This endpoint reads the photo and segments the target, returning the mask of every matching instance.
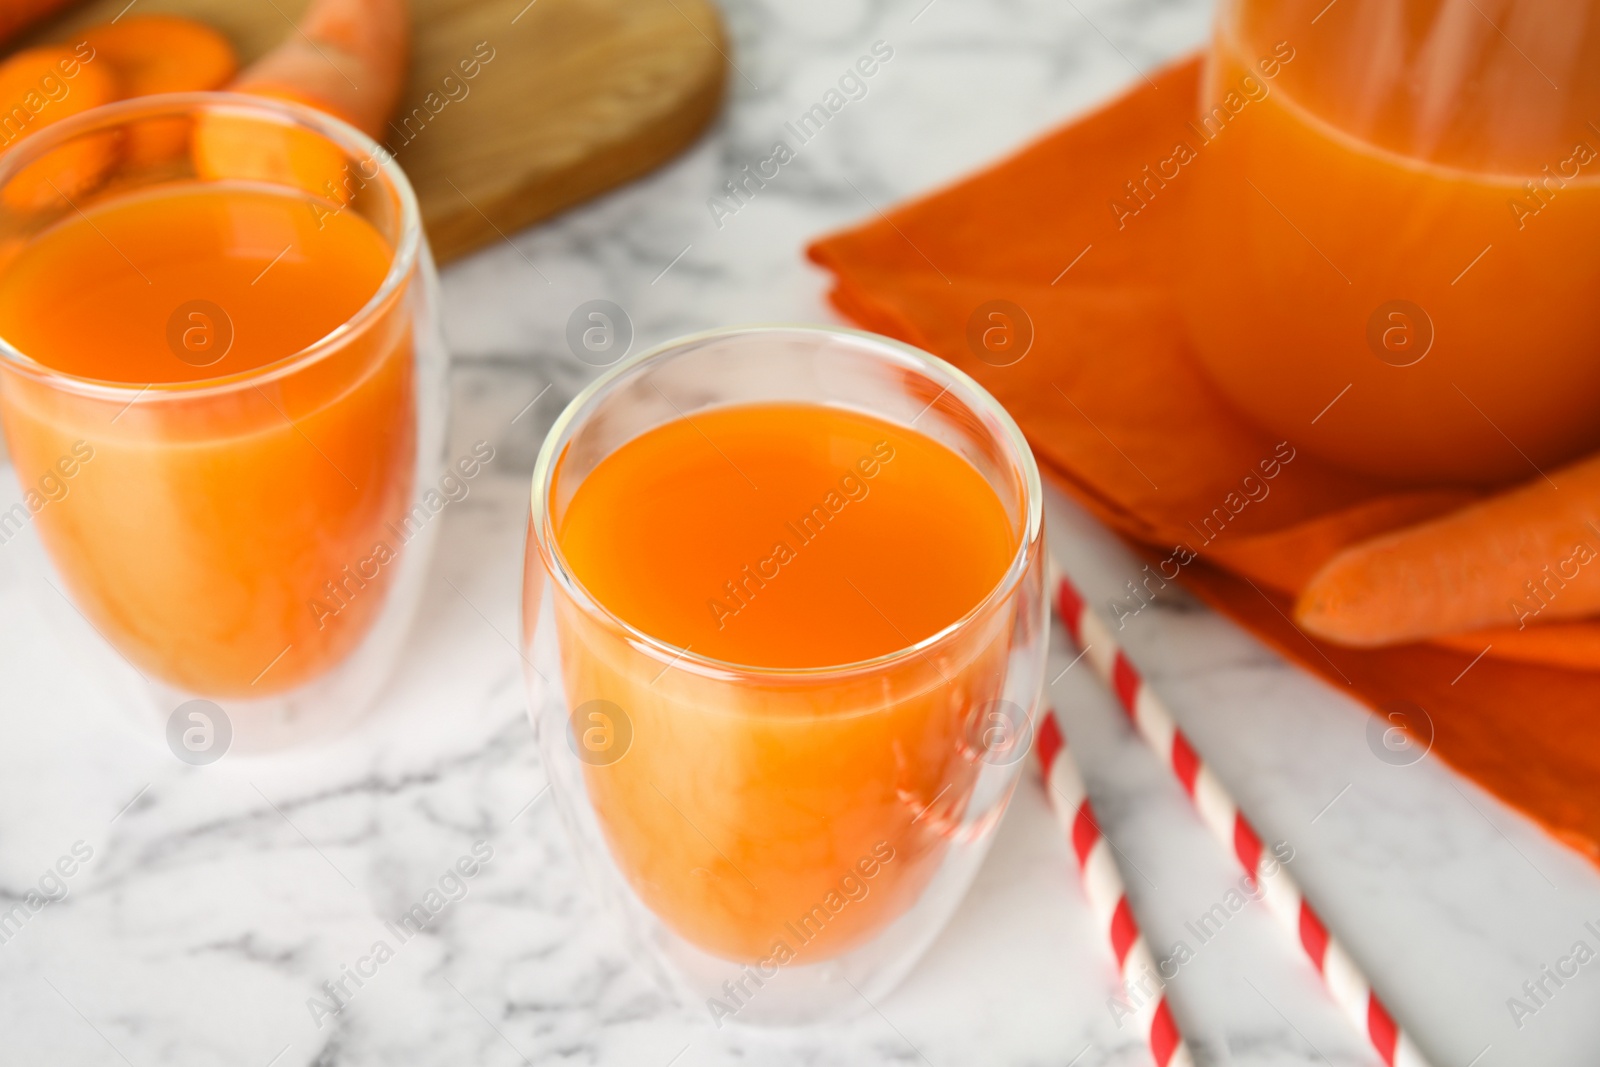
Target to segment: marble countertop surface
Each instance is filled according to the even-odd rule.
[[[703,1011],[671,1004],[629,958],[589,897],[548,795],[525,709],[515,634],[527,482],[536,448],[559,408],[597,372],[566,350],[567,315],[592,298],[626,308],[638,348],[703,327],[753,321],[832,321],[822,275],[799,254],[805,240],[957,176],[1114,93],[1204,40],[1211,6],[1201,0],[726,0],[734,64],[729,111],[695,149],[657,175],[453,265],[442,279],[452,372],[453,454],[488,439],[497,458],[447,514],[426,595],[402,665],[374,712],[353,733],[311,749],[191,767],[125,726],[38,623],[6,551],[0,553],[0,906],[19,901],[60,858],[79,852],[67,892],[0,945],[0,1064],[270,1067],[535,1063],[672,1067],[899,1064],[1088,1067],[1151,1062],[1139,1036],[1107,1008],[1118,982],[1039,784],[1024,781],[980,876],[948,927],[905,985],[850,1022],[795,1032],[712,1027]],[[1130,623],[1124,640],[1268,838],[1293,844],[1293,869],[1438,1067],[1594,1064],[1600,1045],[1600,963],[1585,966],[1518,1019],[1507,1003],[1581,941],[1600,948],[1600,873],[1431,757],[1400,767],[1375,756],[1361,707],[1284,663],[1234,626],[1180,595],[1166,595]],[[1057,640],[1048,698],[1061,712],[1158,957],[1183,940],[1193,952],[1167,994],[1202,1064],[1377,1064],[1337,1013],[1309,966],[1254,903],[1202,942],[1190,928],[1239,878],[1103,689]],[[480,839],[494,856],[440,923],[405,945],[335,1018],[315,1025],[306,1001]],[[894,50],[869,87],[748,205],[718,220],[706,202],[879,40]],[[1092,595],[1110,596],[1137,568],[1121,547],[1063,500],[1051,502],[1057,550]]]

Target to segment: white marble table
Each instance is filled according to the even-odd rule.
[[[929,1067],[1148,1064],[1140,1038],[1115,1024],[1106,1003],[1116,983],[1063,842],[1034,782],[1024,784],[970,897],[909,982],[851,1023],[801,1033],[713,1029],[704,1014],[665,1002],[593,909],[546,795],[513,650],[526,484],[536,446],[557,410],[595,372],[565,351],[567,314],[586,299],[611,298],[629,311],[641,346],[701,327],[751,320],[829,320],[823,277],[799,256],[805,239],[961,174],[1202,42],[1210,9],[1199,0],[912,0],[792,3],[728,0],[736,73],[728,115],[689,156],[649,180],[483,252],[445,275],[457,452],[483,437],[498,449],[488,473],[443,518],[441,547],[404,665],[375,712],[355,733],[311,751],[191,767],[125,729],[38,625],[4,549],[0,556],[0,902],[8,907],[76,844],[93,855],[67,881],[69,892],[0,946],[0,1063],[147,1067],[567,1063],[636,1067],[904,1063]],[[1228,623],[1176,595],[1137,617],[1125,636],[1198,744],[1235,786],[1266,837],[1293,843],[1295,873],[1373,971],[1393,1007],[1442,1067],[1594,1064],[1600,1045],[1600,962],[1584,967],[1518,1028],[1506,1000],[1600,925],[1600,874],[1431,758],[1391,767],[1368,750],[1365,711],[1283,663]],[[1257,904],[1200,945],[1188,928],[1238,877],[1087,670],[1072,669],[1053,686],[1109,836],[1128,859],[1128,884],[1159,956],[1182,938],[1195,951],[1168,994],[1204,1063],[1376,1063]],[[340,1014],[316,1027],[306,1001],[479,839],[494,851],[464,898],[381,968]],[[895,50],[868,90],[720,229],[705,201],[880,39]],[[1091,593],[1110,594],[1133,570],[1122,549],[1059,500],[1053,515],[1064,554]]]

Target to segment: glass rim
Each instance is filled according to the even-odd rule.
[[[207,91],[147,95],[105,104],[68,117],[30,135],[0,155],[0,188],[47,152],[71,138],[98,128],[179,111],[190,113],[206,110],[222,113],[244,112],[312,130],[355,159],[371,159],[396,195],[400,206],[400,231],[386,275],[375,293],[351,316],[311,344],[264,365],[220,377],[160,383],[132,383],[93,378],[58,370],[33,359],[0,334],[0,362],[51,386],[87,396],[122,402],[132,393],[147,399],[206,397],[277,379],[320,361],[338,348],[354,332],[376,318],[409,278],[423,246],[420,210],[413,187],[389,150],[357,128],[329,114],[290,100],[242,93]],[[81,215],[81,210],[68,198],[69,205]]]
[[[579,392],[558,416],[540,447],[532,476],[529,534],[536,539],[543,565],[588,614],[601,616],[623,633],[631,645],[674,667],[688,666],[697,673],[724,680],[763,678],[798,680],[827,680],[879,671],[900,662],[927,655],[934,648],[960,634],[1017,588],[1037,557],[1043,528],[1043,488],[1035,458],[1020,428],[999,402],[975,380],[947,361],[914,346],[873,332],[826,324],[798,323],[758,323],[720,327],[677,337],[617,363]],[[599,600],[573,574],[555,539],[548,502],[557,463],[580,419],[595,400],[639,366],[715,339],[775,333],[806,333],[846,339],[872,347],[942,385],[945,392],[953,393],[989,421],[1012,452],[1022,490],[1020,537],[1009,564],[993,587],[966,612],[939,630],[915,642],[872,658],[822,666],[778,667],[745,664],[697,654],[636,628]]]

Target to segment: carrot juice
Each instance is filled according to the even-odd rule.
[[[1470,0],[1237,0],[1224,4],[1198,115],[1185,134],[1196,152],[1187,177],[1181,297],[1195,352],[1227,397],[1254,421],[1345,467],[1401,482],[1491,483],[1524,477],[1599,446],[1600,308],[1591,297],[1600,285],[1600,78],[1600,26],[1586,2],[1590,16],[1555,34],[1543,5],[1514,2],[1495,9],[1505,34]]]
[[[818,404],[769,402],[714,407],[656,425],[616,448],[571,488],[557,466],[551,496],[571,492],[553,532],[573,577],[601,608],[598,615],[559,595],[554,602],[562,675],[577,745],[593,730],[631,732],[626,752],[614,760],[584,760],[584,782],[611,853],[638,897],[673,931],[714,956],[752,961],[781,950],[807,963],[827,959],[860,944],[910,907],[932,876],[970,797],[979,767],[970,739],[975,714],[1000,696],[1015,615],[991,597],[1018,553],[1019,537],[1002,498],[969,461],[931,436],[863,412]],[[694,667],[641,652],[638,634],[697,658]],[[873,664],[939,635],[923,652]]]
[[[373,313],[353,322],[384,284],[395,252],[377,229],[354,210],[340,210],[302,194],[259,184],[183,181],[110,197],[71,212],[10,250],[0,266],[0,337],[34,362],[77,385],[64,389],[14,369],[3,375],[0,404],[11,454],[25,486],[84,442],[94,455],[71,479],[68,495],[36,512],[37,533],[82,615],[142,674],[183,690],[216,696],[265,696],[294,688],[328,671],[358,645],[384,602],[398,544],[393,528],[411,495],[416,441],[411,327],[400,286]]]

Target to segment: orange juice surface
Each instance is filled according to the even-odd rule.
[[[206,695],[265,696],[314,678],[356,646],[383,600],[400,540],[391,528],[409,495],[415,450],[410,335],[399,294],[318,358],[253,383],[181,389],[272,365],[313,344],[345,324],[376,294],[390,266],[393,250],[355,210],[332,212],[305,197],[256,186],[180,183],[87,206],[32,238],[0,266],[0,336],[42,365],[77,377],[134,386],[109,394],[47,386],[14,369],[3,375],[0,408],[24,489],[45,479],[61,493],[33,493],[28,506],[45,546],[85,616],[141,673]]]
[[[76,215],[32,243],[0,276],[0,335],[42,364],[76,376],[134,384],[192,381],[240,373],[286,357],[317,341],[351,318],[375,294],[389,267],[392,251],[379,233],[352,211],[328,217],[325,229],[318,230],[319,213],[307,199],[268,190],[196,184],[130,198],[82,218]],[[175,357],[168,327],[175,311],[201,299],[215,304],[231,319],[232,347],[214,363],[205,349],[208,329],[225,338],[228,325],[181,316],[177,342],[189,358]]]
[[[1011,615],[993,604],[923,655],[826,679],[756,673],[732,682],[642,656],[617,629],[557,599],[564,676],[576,736],[624,719],[631,747],[615,762],[586,760],[586,784],[614,854],[637,892],[669,926],[702,948],[730,959],[757,961],[787,954],[810,963],[846,951],[906,910],[930,877],[971,792],[978,768],[967,739],[975,712],[997,696],[1003,678]],[[853,411],[797,403],[715,408],[653,428],[607,456],[576,486],[556,534],[574,576],[609,612],[645,633],[709,659],[758,668],[814,668],[859,662],[905,649],[972,613],[1002,579],[1019,538],[1002,500],[970,463],[929,436]]]
[[[971,465],[931,438],[855,412],[802,405],[766,405],[717,409],[655,428],[609,455],[578,487],[557,536],[574,573],[600,603],[640,631],[706,657],[757,667],[822,667],[875,658],[927,638],[971,610],[996,584],[1016,549],[1008,521],[996,494]]]

